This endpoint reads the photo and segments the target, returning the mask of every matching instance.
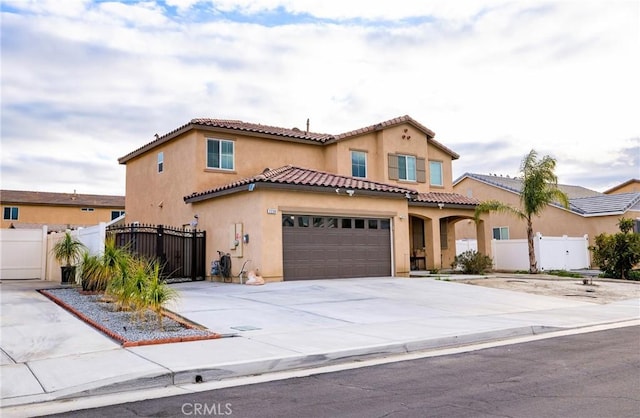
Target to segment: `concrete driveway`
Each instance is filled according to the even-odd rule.
[[[212,330],[233,337],[213,340],[124,348],[37,293],[34,289],[52,287],[51,283],[5,281],[1,283],[2,313],[0,346],[2,350],[1,381],[2,409],[36,402],[153,387],[181,387],[197,380],[208,381],[300,368],[312,367],[376,356],[381,356],[593,325],[640,319],[640,300],[636,298],[604,305],[470,285],[430,278],[364,278],[272,283],[257,287],[210,282],[193,282],[171,285],[180,292],[180,299],[170,309]]]

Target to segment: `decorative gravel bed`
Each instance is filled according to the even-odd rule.
[[[176,315],[163,315],[161,328],[158,322],[157,316],[150,310],[145,312],[142,318],[132,312],[118,311],[114,303],[108,302],[102,294],[84,294],[73,288],[61,288],[40,290],[42,294],[107,335],[119,341],[125,346],[133,346],[198,340],[221,338],[219,334],[207,330],[188,323]]]

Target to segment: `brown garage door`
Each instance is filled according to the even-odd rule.
[[[286,214],[282,216],[283,232],[283,248],[284,280],[293,280],[362,277],[378,277],[391,275],[391,240],[389,219],[353,218]]]

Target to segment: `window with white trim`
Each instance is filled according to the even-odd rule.
[[[112,210],[111,213],[111,220],[113,220],[125,214],[125,211],[123,210]]]
[[[508,240],[509,238],[509,228],[507,227],[496,227],[498,228],[493,228],[493,239],[500,240]]]
[[[398,173],[399,179],[403,180],[412,181],[416,181],[416,157],[414,156],[398,155]]]
[[[207,139],[207,168],[215,169],[234,170],[234,142],[229,140],[213,139]]]
[[[362,151],[351,151],[352,176],[357,177],[366,178],[367,174],[366,163],[366,159],[367,153]]]
[[[443,163],[440,161],[429,161],[429,171],[430,185],[435,186],[443,186]]]
[[[157,157],[157,171],[158,173],[162,173],[164,168],[164,153],[162,152],[158,152]]]
[[[17,207],[4,207],[3,210],[3,219],[6,220],[18,220],[19,214],[19,208]]]

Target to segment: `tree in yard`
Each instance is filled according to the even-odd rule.
[[[556,164],[556,160],[548,155],[539,160],[536,150],[531,150],[522,160],[520,168],[522,187],[520,194],[521,208],[514,207],[495,200],[482,201],[475,209],[475,218],[477,223],[482,213],[497,212],[511,213],[526,222],[529,260],[529,272],[533,274],[538,272],[537,263],[534,250],[534,235],[532,221],[534,216],[539,216],[550,203],[560,203],[567,209],[569,205],[568,196],[558,188],[557,177],[554,172]]]

